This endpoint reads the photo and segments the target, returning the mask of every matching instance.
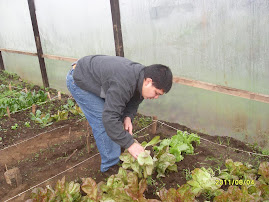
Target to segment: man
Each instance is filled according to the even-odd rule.
[[[99,151],[101,156],[101,172],[106,172],[112,166],[118,163],[121,152],[121,147],[128,149],[131,155],[136,158],[144,149],[140,144],[135,142],[132,136],[132,121],[140,103],[145,99],[156,99],[161,95],[168,92],[172,85],[172,71],[167,67],[159,64],[146,67],[138,63],[134,62],[122,57],[99,55],[92,55],[79,59],[67,75],[67,86],[72,95],[83,112],[89,123],[92,128],[93,134]]]

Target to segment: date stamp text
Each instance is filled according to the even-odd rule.
[[[242,185],[255,185],[254,180],[225,180],[219,179],[221,180],[216,180],[216,185],[237,185],[235,186]]]

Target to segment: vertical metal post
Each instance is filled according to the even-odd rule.
[[[43,57],[42,58],[43,53],[40,38],[38,26],[35,9],[35,5],[34,0],[28,0],[28,4],[30,13],[33,30],[34,34],[37,51],[37,53],[39,61],[42,78],[44,87],[49,87],[49,84],[46,70],[45,61]]]
[[[119,0],[110,0],[110,2],[112,18],[113,27],[114,39],[116,54],[118,56],[124,57],[123,43],[122,36],[121,26],[120,15]]]
[[[0,71],[6,70],[5,69],[4,65],[1,51],[0,52]]]

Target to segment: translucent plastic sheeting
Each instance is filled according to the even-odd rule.
[[[78,58],[92,54],[100,54],[115,55],[115,51],[113,31],[112,21],[110,7],[110,1],[104,0],[59,0],[35,0],[36,4],[36,13],[40,32],[43,51],[46,54],[70,57]]]
[[[23,51],[36,52],[36,49],[31,21],[29,11],[28,4],[27,0],[0,0],[0,38],[0,48],[11,49]]]
[[[120,6],[125,56],[133,60],[146,64],[160,63],[168,65],[172,68],[174,75],[207,82],[231,87],[265,94],[269,94],[269,88],[267,87],[269,82],[269,13],[269,0],[199,0],[195,1],[191,0],[138,0],[134,1],[130,0],[120,0]]]
[[[18,74],[21,78],[31,83],[38,85],[43,86],[43,82],[42,79],[39,65],[38,58],[34,56],[20,55],[21,54],[8,53],[2,52],[3,60],[5,67],[6,71]]]
[[[197,131],[213,135],[234,137],[235,138],[250,143],[258,143],[263,148],[269,149],[269,105],[267,104],[236,97],[199,89],[178,84],[173,84],[173,87],[167,95],[160,96],[159,100],[145,100],[139,109],[139,113],[150,115],[157,115],[159,119],[166,120],[172,122],[179,123]]]
[[[48,78],[50,85],[51,88],[54,88],[61,91],[65,93],[69,93],[70,94],[67,88],[66,83],[66,77],[68,72],[71,68],[71,63],[65,61],[61,61],[55,60],[45,59],[45,61],[47,68],[47,72]]]

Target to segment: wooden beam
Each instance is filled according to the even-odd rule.
[[[173,80],[174,83],[190,86],[207,90],[216,92],[230,95],[244,98],[261,102],[268,103],[269,103],[269,95],[261,94],[248,91],[229,87],[214,84],[195,80],[190,79],[181,77],[174,77]],[[50,59],[66,61],[70,62],[74,62],[78,60],[77,58],[64,57],[51,55],[42,54],[41,58],[46,58]],[[36,56],[38,55],[35,53],[21,51],[6,49],[0,49],[0,51],[29,55]]]
[[[43,58],[47,58],[50,59],[59,60],[71,62],[74,62],[78,60],[77,58],[64,57],[52,55],[44,54],[43,53],[41,57]],[[34,56],[38,56],[38,54],[36,53],[28,52],[24,51],[20,51],[16,50],[6,49],[0,48],[0,53],[1,51],[6,52],[20,54]]]
[[[20,54],[33,56],[37,56],[37,53],[28,52],[15,50],[7,49],[0,48],[0,51],[12,53]]]
[[[5,69],[4,64],[1,51],[0,49],[0,71],[6,70]]]
[[[38,26],[35,9],[35,4],[34,0],[28,0],[28,4],[30,13],[31,19],[34,35],[37,51],[37,53],[39,61],[42,78],[44,87],[49,87],[49,84],[46,70],[45,61],[43,57],[42,58],[43,53],[40,38]]]
[[[43,54],[42,57],[45,58],[57,60],[67,61],[70,62],[74,62],[78,60],[77,58],[64,57],[52,55]]]
[[[110,0],[111,11],[113,27],[114,39],[116,55],[119,56],[124,57],[124,53],[123,44],[122,35],[121,24],[120,15],[119,0]]]
[[[203,89],[207,90],[221,93],[239,97],[257,101],[267,103],[269,103],[269,95],[261,94],[248,91],[234,88],[218,85],[200,81],[193,80],[181,77],[174,77],[173,80],[174,83],[177,83],[185,85]]]

